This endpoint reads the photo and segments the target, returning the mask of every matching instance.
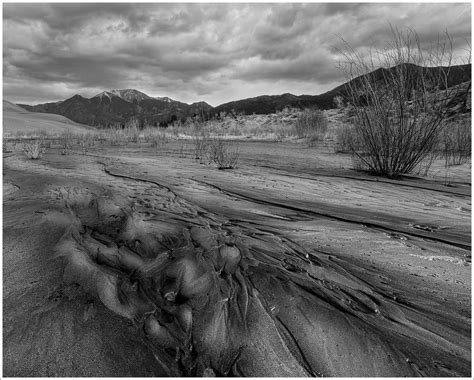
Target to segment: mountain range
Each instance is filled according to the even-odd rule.
[[[198,114],[206,113],[214,107],[204,102],[188,104],[165,97],[161,98],[154,98],[144,93],[134,89],[125,89],[123,90],[111,90],[102,92],[90,98],[86,98],[76,94],[70,98],[63,101],[33,105],[17,104],[29,111],[59,114],[79,123],[95,126],[122,126],[132,121],[136,122],[140,125],[159,125]]]
[[[188,104],[165,97],[153,97],[134,89],[112,90],[102,92],[90,98],[87,98],[77,95],[63,101],[35,105],[17,104],[29,111],[62,115],[76,122],[93,126],[124,126],[131,122],[139,126],[149,125],[156,126],[164,126],[176,120],[181,120],[198,115],[207,118],[223,113],[233,112],[247,114],[266,114],[273,113],[286,107],[295,107],[299,108],[314,107],[328,109],[336,107],[334,100],[336,96],[346,96],[349,83],[347,82],[325,93],[318,95],[302,95],[298,96],[288,93],[280,95],[266,95],[229,102],[213,107],[205,102],[199,102]],[[453,66],[449,69],[442,67],[420,68],[425,71],[442,70],[447,74],[448,87],[471,81],[471,64]],[[394,68],[381,68],[364,75],[370,75],[377,80]],[[420,67],[407,64],[407,69],[414,71]]]

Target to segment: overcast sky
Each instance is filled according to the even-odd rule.
[[[457,56],[462,53],[471,34],[471,3],[459,4],[359,4],[325,3],[299,4],[88,4],[3,4],[3,93],[4,99],[29,104],[67,99],[77,93],[88,98],[106,89],[134,88],[153,96],[166,96],[189,103],[203,100],[215,106],[228,101],[266,94],[320,94],[344,82],[345,78],[337,66],[339,56],[335,47],[341,47],[341,36],[354,48],[361,49],[386,43],[392,25],[400,29],[415,28],[423,42],[435,41],[438,35],[447,30],[453,40]]]

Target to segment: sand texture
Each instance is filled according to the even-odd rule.
[[[237,169],[223,171],[178,154],[178,145],[171,143],[160,151],[148,147],[120,148],[96,148],[88,154],[59,155],[59,149],[50,149],[41,160],[30,161],[19,152],[4,155],[3,200],[3,372],[5,376],[251,376],[255,377],[356,376],[471,376],[471,213],[470,178],[456,179],[449,188],[435,179],[386,180],[345,169],[328,155],[315,156],[314,150],[269,143],[241,143],[241,160]]]

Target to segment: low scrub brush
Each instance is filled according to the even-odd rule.
[[[34,141],[29,143],[25,143],[23,149],[24,152],[27,158],[35,160],[40,159],[43,155],[45,153],[46,149],[42,140],[36,140]]]

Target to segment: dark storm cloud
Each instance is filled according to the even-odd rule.
[[[456,53],[461,53],[470,37],[470,4],[359,4],[355,3],[303,4],[106,4],[80,3],[72,4],[20,4],[6,3],[3,11],[4,51],[4,97],[13,101],[34,102],[60,100],[78,93],[89,97],[105,89],[118,88],[136,88],[154,96],[169,96],[187,102],[205,100],[214,105],[238,98],[286,92],[319,94],[343,82],[345,78],[337,68],[337,61],[341,58],[336,47],[341,45],[341,37],[357,50],[383,46],[390,38],[390,24],[401,29],[415,28],[422,40],[429,43],[446,30],[450,32]]]
[[[147,4],[137,7],[133,4],[121,3],[111,4],[103,3],[99,4],[69,3],[47,4],[35,3],[31,4],[26,3],[22,4],[4,4],[4,20],[10,20],[18,22],[42,21],[53,31],[68,34],[95,19],[112,19],[118,17],[122,17],[128,21],[130,26],[134,28],[143,23],[147,23],[149,20],[148,12],[150,8]]]

